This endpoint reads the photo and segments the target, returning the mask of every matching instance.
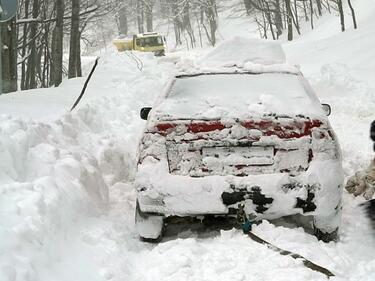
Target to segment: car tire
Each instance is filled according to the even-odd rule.
[[[330,215],[322,217],[323,216],[314,216],[313,219],[313,225],[314,235],[320,240],[327,243],[333,241],[337,241],[339,237],[338,237],[340,222],[341,224],[341,208],[338,208]]]
[[[314,234],[317,238],[317,239],[322,241],[326,243],[328,243],[332,241],[337,241],[338,239],[338,228],[331,232],[325,232],[322,230],[314,226]]]
[[[145,242],[156,243],[160,242],[162,240],[164,229],[164,216],[146,213],[141,211],[138,200],[136,203],[135,218],[135,225],[140,237],[140,240]]]

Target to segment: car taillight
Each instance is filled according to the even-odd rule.
[[[310,120],[286,122],[272,121],[266,120],[268,121],[256,121],[250,120],[241,122],[242,126],[248,129],[253,129],[262,131],[264,136],[271,136],[275,135],[281,139],[285,139],[300,138],[305,136],[309,136],[314,128],[320,127],[322,123],[320,120]]]
[[[153,137],[153,141],[149,142],[151,147],[160,147],[155,151],[161,151],[160,144],[164,147],[162,158],[167,160],[170,173],[182,175],[198,176],[213,175],[243,175],[285,172],[296,174],[307,169],[310,163],[322,149],[317,149],[313,135],[318,138],[330,137],[326,123],[320,120],[307,118],[302,116],[290,117],[285,117],[265,116],[267,117],[242,120],[184,120],[162,121],[148,128],[147,134]],[[149,155],[155,158],[154,149],[147,148]]]
[[[297,120],[290,118],[277,118],[279,119],[259,120],[246,120],[239,122],[240,126],[248,130],[255,130],[261,133],[255,135],[271,136],[275,135],[281,139],[285,139],[300,138],[306,136],[310,136],[312,132],[315,128],[319,128],[322,124],[321,120],[301,118]],[[209,133],[217,131],[221,131],[227,128],[231,128],[237,124],[224,123],[220,121],[197,121],[189,122],[180,120],[182,121],[168,122],[163,122],[156,124],[152,132],[165,136],[175,131],[180,132],[177,134],[189,133],[202,135],[204,137],[204,133]],[[252,140],[254,136],[248,137]]]

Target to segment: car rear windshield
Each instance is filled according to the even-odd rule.
[[[209,118],[210,112],[217,117],[222,115],[226,116],[230,115],[234,117],[251,113],[302,114],[315,114],[322,115],[322,110],[319,101],[303,77],[299,75],[284,73],[271,73],[255,74],[243,73],[229,74],[205,74],[193,76],[182,76],[176,79],[163,105],[166,113],[187,117],[190,115],[200,115]],[[157,110],[163,111],[162,105]]]

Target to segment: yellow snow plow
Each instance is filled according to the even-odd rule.
[[[130,37],[126,37],[114,39],[113,42],[119,52],[130,50],[134,50],[144,52],[153,52],[157,56],[161,56],[165,55],[165,46],[166,42],[165,37],[155,32],[151,33],[146,33],[134,35]]]

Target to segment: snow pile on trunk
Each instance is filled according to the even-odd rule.
[[[227,67],[236,66],[241,67],[250,62],[256,64],[268,65],[275,64],[283,64],[286,60],[285,55],[280,44],[277,42],[253,38],[235,37],[221,43],[211,51],[199,59],[198,63],[203,67]]]

